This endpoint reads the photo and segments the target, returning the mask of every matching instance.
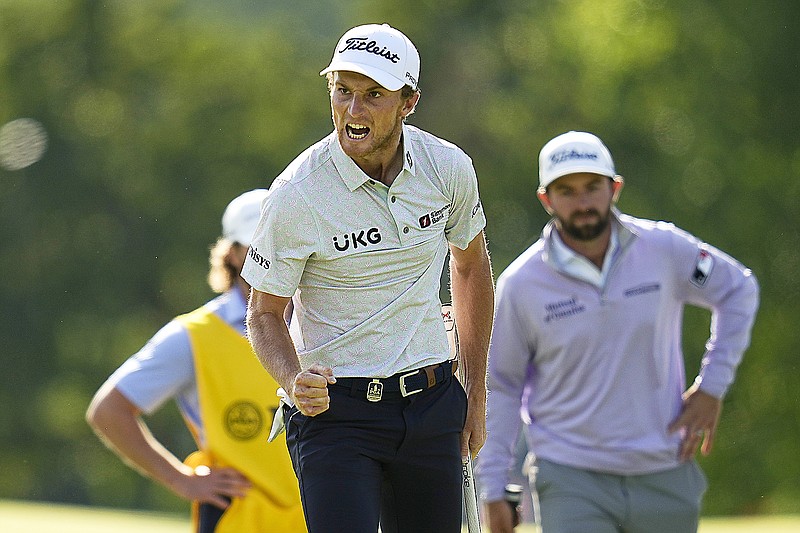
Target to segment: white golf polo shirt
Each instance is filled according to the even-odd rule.
[[[403,125],[404,167],[390,187],[370,178],[342,150],[334,132],[298,156],[274,182],[241,274],[258,291],[285,297],[294,295],[296,325],[292,332],[302,369],[317,362],[332,367],[337,377],[384,377],[448,359],[449,349],[440,311],[439,291],[441,274],[450,244],[464,250],[485,226],[485,218],[479,199],[476,175],[470,158],[458,147],[410,125]]]

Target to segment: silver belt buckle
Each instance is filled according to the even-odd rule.
[[[368,385],[366,395],[366,399],[371,402],[377,402],[382,399],[383,383],[378,379],[373,379]]]
[[[399,383],[401,395],[404,397],[421,392],[425,387],[415,390],[408,391],[406,387],[405,380],[408,377],[410,377],[420,373],[422,369],[417,369],[419,370],[412,371],[403,375],[399,379]]]

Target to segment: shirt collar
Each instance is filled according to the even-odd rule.
[[[582,257],[564,243],[557,231],[553,231],[551,236],[552,242],[551,251],[555,260],[562,265],[576,260]],[[607,251],[604,257],[604,267],[607,263],[609,258],[614,256],[619,246],[619,241],[618,232],[616,224],[611,224],[611,232],[609,244]]]
[[[587,264],[591,263],[568,247],[562,240],[555,227],[555,221],[551,220],[545,227],[542,233],[542,237],[545,243],[544,252],[544,260],[562,270],[570,264],[580,263],[583,259]],[[608,249],[605,256],[602,270],[606,270],[621,247],[626,248],[634,234],[619,221],[619,211],[612,207],[611,226],[611,236]]]
[[[359,168],[357,164],[344,152],[339,141],[335,130],[331,135],[330,149],[333,162],[338,172],[348,189],[352,192],[370,180],[371,178]],[[401,141],[403,148],[403,167],[400,173],[407,171],[414,175],[416,174],[416,158],[413,149],[412,143],[408,142],[409,136],[409,130],[407,124],[402,125],[403,130]]]
[[[592,284],[600,288],[604,287],[611,264],[619,248],[619,242],[616,224],[612,224],[609,245],[601,268],[599,268],[585,257],[575,252],[564,243],[557,232],[553,231],[551,246],[552,258],[558,266],[559,270],[564,273]]]

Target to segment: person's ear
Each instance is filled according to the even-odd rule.
[[[409,115],[414,111],[417,104],[419,100],[421,93],[417,91],[410,98],[406,99],[404,104],[401,110],[401,118],[405,119]]]
[[[621,193],[621,191],[624,185],[624,180],[621,175],[617,175],[612,178],[612,199],[613,203],[617,202]]]
[[[537,197],[547,213],[552,216],[553,211],[549,197],[545,188],[539,188],[537,191]]]

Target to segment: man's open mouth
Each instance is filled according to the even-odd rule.
[[[359,124],[347,124],[345,129],[349,138],[356,140],[362,139],[368,135],[370,131],[369,127]]]

